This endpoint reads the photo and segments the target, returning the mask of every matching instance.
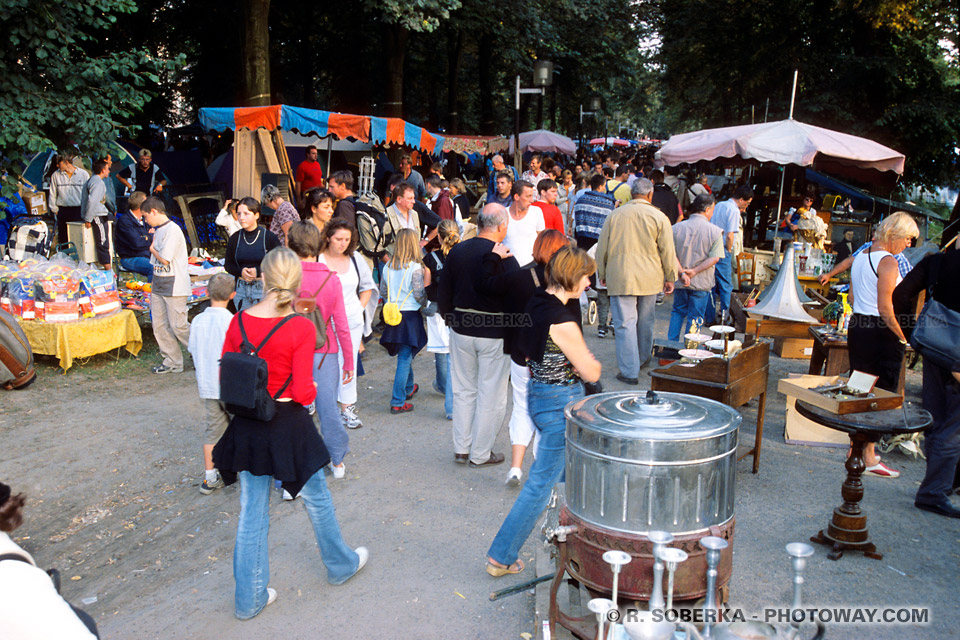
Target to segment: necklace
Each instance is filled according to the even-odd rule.
[[[253,240],[254,241],[247,241],[246,237],[246,233],[244,234],[243,239],[245,243],[249,246],[255,244],[258,240],[260,236],[262,229],[261,227],[258,227],[257,233]]]

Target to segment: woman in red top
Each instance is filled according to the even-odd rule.
[[[306,317],[292,317],[259,349],[258,355],[268,363],[268,392],[275,396],[289,382],[277,401],[276,415],[269,423],[236,415],[213,451],[213,458],[226,484],[232,484],[239,475],[241,490],[241,504],[234,555],[235,613],[239,619],[251,619],[276,598],[276,591],[267,587],[269,576],[267,545],[270,489],[275,478],[294,496],[300,495],[311,520],[330,584],[341,584],[357,573],[367,561],[368,551],[363,546],[352,551],[343,540],[322,470],[330,461],[330,456],[305,406],[312,404],[317,396],[312,374],[316,329]],[[240,352],[241,338],[240,321],[251,344],[260,345],[272,328],[293,313],[292,304],[301,285],[302,271],[299,258],[289,249],[280,247],[270,251],[261,263],[265,293],[263,301],[234,316],[226,335],[223,352]]]

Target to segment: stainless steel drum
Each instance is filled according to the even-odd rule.
[[[734,516],[736,453],[741,416],[734,409],[715,401],[683,394],[650,391],[645,392],[612,392],[587,397],[566,406],[566,489],[567,507],[574,516],[588,523],[611,530],[632,533],[660,530],[676,534],[698,531],[729,522]]]

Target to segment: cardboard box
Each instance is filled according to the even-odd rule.
[[[25,205],[28,215],[37,216],[43,215],[47,213],[46,198],[43,192],[38,193],[26,187],[21,187],[20,195]]]
[[[797,387],[810,388],[831,382],[837,378],[832,376],[798,375],[794,374],[789,379],[778,381],[778,390],[786,395],[786,419],[784,437],[787,444],[794,444],[840,448],[848,447],[850,442],[849,437],[846,433],[820,425],[800,415],[795,408],[796,396],[791,393],[794,389],[785,386],[781,389],[781,383],[788,382]]]
[[[812,354],[814,342],[813,339],[789,338],[774,338],[774,353],[782,358],[791,359],[809,359]]]

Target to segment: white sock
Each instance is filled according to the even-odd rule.
[[[215,468],[211,470],[205,470],[205,479],[208,483],[212,483],[217,481],[219,474]]]

